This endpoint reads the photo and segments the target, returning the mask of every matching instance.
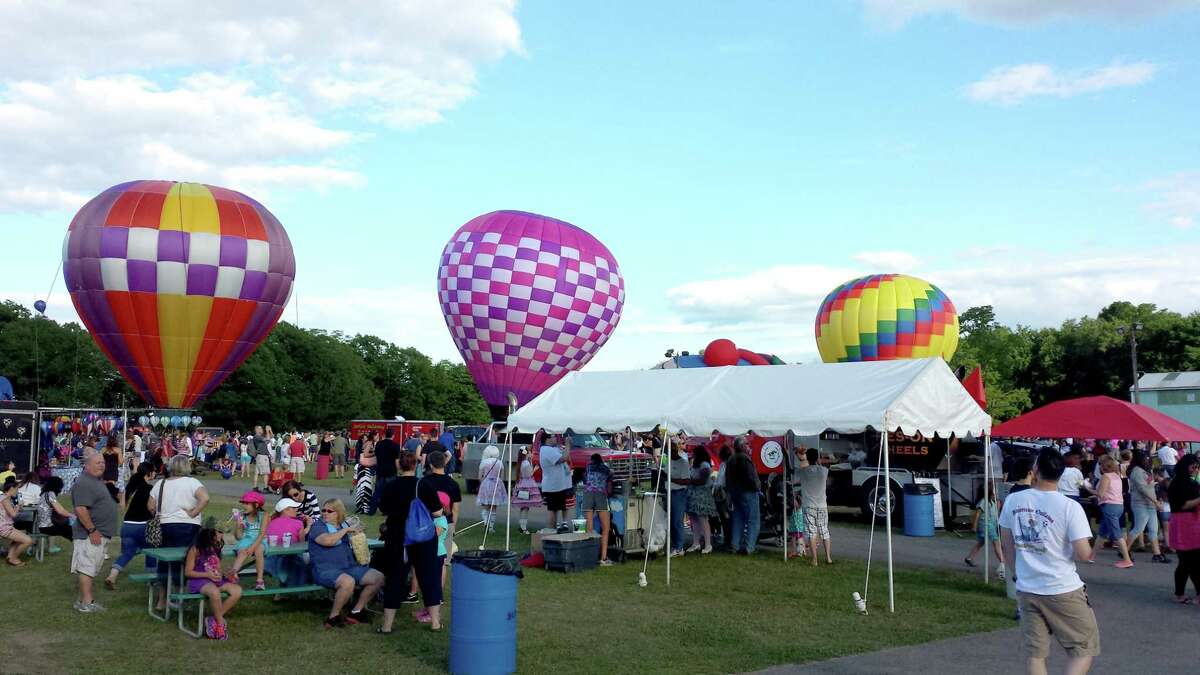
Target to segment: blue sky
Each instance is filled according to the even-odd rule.
[[[477,215],[504,207],[533,211],[574,222],[608,244],[628,283],[625,316],[595,367],[644,367],[669,347],[697,350],[717,336],[797,361],[816,358],[811,326],[817,303],[838,283],[861,273],[903,271],[940,285],[960,308],[992,302],[1002,320],[1042,325],[1095,311],[1115,298],[1152,302],[1185,312],[1200,309],[1194,264],[1200,220],[1200,46],[1200,6],[1194,1],[922,0],[894,3],[841,1],[826,3],[457,3],[391,11],[360,5],[358,19],[303,1],[288,9],[295,31],[272,32],[272,11],[219,2],[189,24],[172,23],[169,6],[135,12],[114,4],[100,16],[70,17],[65,5],[0,7],[0,74],[0,229],[18,255],[6,254],[0,296],[30,303],[52,285],[62,235],[80,201],[116,182],[137,178],[200,180],[243,190],[264,202],[288,228],[298,258],[295,306],[301,326],[375,333],[439,357],[457,358],[435,303],[436,264],[443,245],[458,226]],[[49,313],[60,320],[75,316],[58,280]],[[165,39],[120,45],[114,36],[158,30]],[[60,37],[53,52],[40,44],[52,28]]]

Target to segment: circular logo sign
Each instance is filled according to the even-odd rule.
[[[760,455],[760,460],[763,466],[769,469],[775,469],[781,466],[783,462],[783,451],[781,445],[776,441],[767,441],[761,447],[759,451]]]

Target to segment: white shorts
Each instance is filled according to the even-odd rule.
[[[305,465],[305,459],[297,457],[291,457],[289,463],[289,471],[295,475],[303,474]]]
[[[73,550],[71,562],[71,574],[82,574],[93,578],[99,576],[104,560],[105,550],[110,540],[109,538],[102,538],[100,544],[96,545],[92,544],[90,539],[73,539]]]

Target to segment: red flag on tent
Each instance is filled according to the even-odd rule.
[[[986,410],[987,402],[981,367],[977,366],[962,382],[963,386],[971,397],[978,403],[980,407]]]

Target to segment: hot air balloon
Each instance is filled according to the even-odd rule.
[[[549,217],[518,211],[497,211],[477,217],[459,228],[444,248],[438,275],[439,297],[446,324],[482,396],[499,418],[506,412],[510,392],[519,406],[528,402],[569,372],[584,367],[606,342],[619,322],[625,295],[624,282],[613,254],[589,233],[569,223]]]
[[[199,426],[203,421],[201,416],[197,415],[191,417],[191,424],[194,426]]]
[[[44,314],[47,308],[47,303],[43,300],[38,300],[34,302],[34,307],[36,311],[40,314]]]
[[[164,181],[135,181],[111,187],[87,203],[73,218],[63,249],[64,276],[76,310],[101,349],[145,400],[155,406],[192,407],[204,399],[264,341],[288,302],[295,273],[295,262],[290,241],[280,222],[260,203],[236,191],[201,184]]]
[[[863,277],[846,282],[832,291],[825,299],[818,311],[815,330],[818,349],[823,362],[888,360],[940,356],[949,361],[955,352],[959,337],[959,323],[957,313],[951,301],[941,290],[925,281],[910,276],[895,274],[883,274]]]
[[[138,417],[138,424],[143,427],[147,426],[149,423],[149,418],[144,415]]]

